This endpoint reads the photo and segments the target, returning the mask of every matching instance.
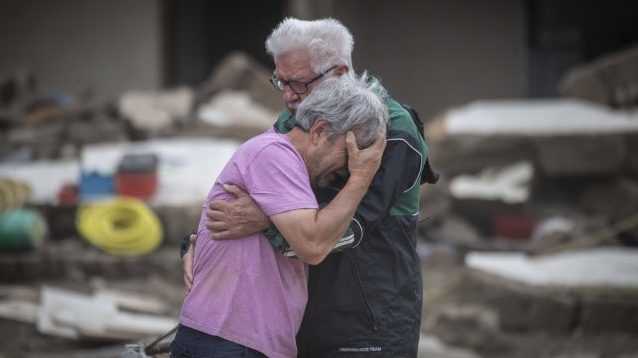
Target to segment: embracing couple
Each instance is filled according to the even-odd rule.
[[[422,286],[415,234],[419,210],[419,187],[427,173],[427,147],[409,112],[389,96],[375,78],[354,75],[351,57],[353,42],[351,33],[338,21],[330,19],[311,21],[285,19],[266,40],[267,51],[273,56],[276,68],[270,81],[282,94],[286,107],[270,130],[242,144],[217,178],[206,200],[197,232],[183,247],[185,278],[188,290],[180,316],[180,326],[171,347],[171,357],[416,357],[421,317]]]

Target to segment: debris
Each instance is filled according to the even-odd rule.
[[[122,197],[110,200],[98,201],[83,206],[79,209],[77,217],[78,232],[91,244],[113,255],[134,256],[148,254],[158,247],[162,239],[162,228],[159,219],[142,201],[132,198]]]
[[[72,182],[77,182],[80,172],[78,162],[71,160],[65,160],[63,161],[41,161],[22,163],[0,163],[0,176],[22,181],[28,184],[32,191],[30,203],[56,203],[57,199],[57,194],[60,188],[67,183]]]
[[[82,170],[79,181],[79,192],[80,200],[84,202],[110,198],[115,195],[114,180],[112,175],[104,174],[94,171],[88,171]]]
[[[624,108],[635,107],[638,103],[638,47],[634,47],[604,56],[588,64],[576,67],[569,71],[562,79],[559,88],[561,95],[568,97],[575,97],[584,99],[613,107]]]
[[[198,110],[197,114],[198,118],[208,124],[221,127],[234,127],[252,129],[257,134],[271,127],[275,121],[277,114],[256,102],[252,101],[247,92],[231,91],[222,91],[211,99],[208,103],[203,104]]]
[[[430,332],[434,333],[447,344],[454,346],[468,348],[483,353],[492,353],[507,350],[507,345],[500,337],[500,326],[498,314],[488,307],[468,304],[461,305],[457,304],[455,305],[446,305],[439,307],[433,312],[429,316],[426,322],[426,329]]]
[[[533,174],[533,168],[531,164],[527,162],[522,162],[498,170],[494,169],[487,169],[477,176],[462,175],[453,179],[450,184],[450,191],[453,196],[460,199],[468,199],[501,200],[506,203],[519,203],[527,201],[529,194],[529,187]]]
[[[157,155],[153,153],[142,153],[138,154],[127,154],[123,156],[118,166],[115,178],[116,190],[119,195],[133,197],[142,200],[148,200],[156,192],[158,184],[158,165],[159,159]]]
[[[34,324],[37,322],[38,312],[38,305],[30,302],[10,300],[8,301],[0,301],[0,318],[7,319],[15,320],[21,322]]]
[[[127,293],[110,289],[99,289],[95,291],[94,297],[114,302],[118,308],[147,313],[163,314],[169,311],[169,309],[164,302],[153,297],[138,295],[140,294]]]
[[[42,304],[38,318],[38,330],[45,334],[75,339],[82,337],[110,340],[135,340],[164,333],[175,326],[176,321],[172,318],[122,312],[117,309],[117,305],[113,295],[104,295],[90,296],[56,288],[44,287],[42,291]]]
[[[535,245],[542,246],[563,244],[575,239],[574,235],[576,227],[574,221],[568,218],[559,216],[545,219],[536,225],[531,237]]]
[[[466,258],[466,264],[471,268],[480,270],[527,284],[532,285],[567,287],[599,287],[638,288],[638,251],[626,248],[599,248],[572,252],[537,258],[530,258],[522,253],[469,253]]]
[[[546,177],[575,176],[596,176],[621,174],[627,157],[631,155],[627,152],[626,139],[623,135],[607,135],[591,134],[589,135],[574,135],[566,137],[547,137],[534,139],[534,144],[537,151],[537,160],[539,169]]]
[[[177,89],[160,92],[153,92],[131,91],[124,94],[119,101],[119,110],[125,117],[129,119],[135,128],[155,134],[159,133],[163,130],[169,129],[176,122],[185,118],[190,112],[193,104],[194,94],[190,88],[183,87]]]
[[[198,92],[198,105],[207,101],[213,96],[224,90],[243,91],[248,92],[252,100],[275,112],[280,111],[282,107],[281,94],[272,87],[269,81],[272,72],[244,53],[238,52],[233,52],[226,56],[215,68],[210,78],[201,87]]]
[[[444,118],[447,135],[492,135],[537,137],[550,136],[595,135],[601,136],[605,135],[638,132],[637,113],[621,111],[612,111],[605,107],[584,101],[571,99],[559,99],[557,100],[506,100],[478,101],[448,112]]]
[[[33,210],[21,209],[9,211],[0,214],[0,251],[19,251],[32,250],[40,246],[44,239],[47,233],[47,224],[45,220],[39,212]]]
[[[433,241],[451,244],[455,246],[467,249],[468,248],[477,248],[481,246],[483,240],[481,236],[474,227],[463,219],[457,216],[452,214],[443,219],[439,224],[434,224],[427,229],[427,234]]]
[[[613,175],[632,170],[630,165],[629,138],[638,132],[638,112],[622,111],[613,111],[601,106],[576,100],[557,100],[515,101],[480,101],[452,110],[428,125],[427,133],[434,132],[431,136],[432,156],[438,167],[448,176],[475,172],[487,166],[503,166],[519,161],[538,163],[538,169],[548,176],[584,175]]]
[[[23,181],[0,177],[0,212],[17,209],[23,206],[29,199],[31,195],[31,189],[27,183]]]
[[[465,349],[449,347],[434,336],[428,335],[427,336],[422,334],[419,340],[418,353],[418,358],[481,358],[477,354]]]

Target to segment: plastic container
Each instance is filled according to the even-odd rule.
[[[132,197],[144,200],[148,200],[154,194],[157,189],[158,183],[157,173],[117,173],[115,181],[116,181],[117,195]]]
[[[107,198],[113,196],[115,192],[114,187],[114,180],[112,175],[106,175],[95,172],[82,172],[81,175],[79,188],[80,198],[81,201],[88,201]]]
[[[143,200],[148,200],[156,192],[158,185],[158,166],[159,158],[154,154],[128,154],[123,157],[118,167],[117,173],[115,177],[115,181],[116,191],[118,195],[133,197]]]

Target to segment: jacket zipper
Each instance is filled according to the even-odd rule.
[[[377,332],[378,328],[375,317],[368,300],[366,296],[362,281],[360,277],[358,264],[355,258],[350,254],[350,259],[353,264],[353,270],[355,274],[360,290],[362,297],[364,301],[373,330]]]

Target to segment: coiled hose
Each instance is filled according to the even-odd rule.
[[[122,197],[83,205],[78,212],[76,223],[80,234],[91,244],[111,254],[121,256],[135,256],[149,253],[158,247],[162,239],[162,230],[160,222],[157,216],[141,201],[133,198]]]
[[[8,211],[20,208],[27,202],[31,195],[31,188],[25,182],[7,178],[0,178],[0,212]]]

